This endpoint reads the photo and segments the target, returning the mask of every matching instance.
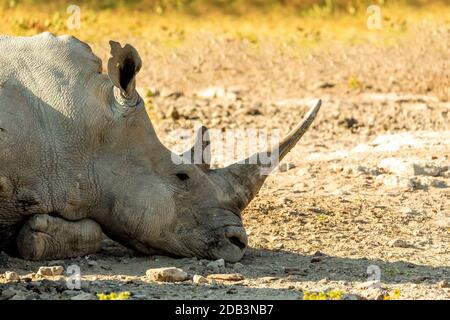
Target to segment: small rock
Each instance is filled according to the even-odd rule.
[[[90,293],[84,292],[70,298],[70,300],[97,300],[97,297]]]
[[[244,278],[241,274],[237,274],[212,274],[207,276],[208,279],[222,281],[240,281],[244,279]]]
[[[31,300],[37,296],[38,296],[37,294],[33,294],[29,295],[23,292],[18,291],[13,297],[8,300]]]
[[[170,282],[177,282],[184,281],[188,279],[188,277],[187,273],[182,270],[178,268],[172,267],[169,267],[165,268],[160,268],[150,269],[146,271],[146,276],[155,281]]]
[[[218,272],[221,268],[225,267],[225,263],[224,259],[220,259],[218,260],[209,262],[207,265],[207,268],[213,270],[214,272]]]
[[[37,273],[38,275],[43,276],[58,276],[62,274],[64,270],[65,269],[61,266],[54,266],[50,267],[40,267]]]
[[[404,207],[399,210],[400,212],[401,213],[407,215],[414,215],[418,214],[418,211],[412,208],[406,207]]]
[[[390,247],[394,247],[407,248],[411,247],[411,246],[407,241],[400,239],[394,239],[390,241],[388,243]]]
[[[227,290],[226,293],[227,294],[235,294],[239,291],[235,288],[231,288]]]
[[[318,257],[324,257],[325,255],[325,254],[319,251],[316,251],[313,256]]]
[[[16,281],[20,279],[16,272],[10,271],[6,271],[5,273],[5,277],[7,281]]]
[[[345,118],[337,123],[340,125],[343,125],[349,129],[357,126],[358,122],[358,120],[352,117],[348,117],[350,118]]]
[[[312,263],[316,263],[321,262],[322,258],[321,260],[321,257],[312,257],[310,261]]]
[[[293,163],[283,163],[281,164],[280,164],[278,168],[280,172],[285,172],[290,170],[296,167],[297,166]]]
[[[450,284],[449,280],[443,280],[438,283],[439,288],[450,288]]]
[[[376,181],[382,182],[385,186],[389,188],[413,190],[423,186],[414,178],[408,178],[399,176],[389,175],[388,175],[383,174],[376,177]]]
[[[434,179],[433,181],[432,179],[431,186],[436,188],[440,188],[445,189],[443,188],[448,188],[448,186],[446,182],[441,180]]]
[[[323,89],[332,88],[336,85],[334,83],[328,82],[324,81],[326,82],[318,82],[312,85],[311,88],[312,89]]]
[[[171,106],[168,112],[169,117],[173,119],[174,120],[179,120],[181,118],[180,114],[175,106]]]
[[[255,116],[262,115],[262,113],[258,108],[254,107],[249,109],[245,112],[246,115],[250,115]]]
[[[413,164],[403,159],[397,158],[388,158],[381,160],[380,163],[379,162],[378,167],[390,173],[396,174],[396,175],[405,177],[410,176],[414,176],[415,172]]]
[[[88,260],[88,265],[92,267],[97,266],[98,266],[98,262],[94,260]]]
[[[22,292],[17,290],[11,289],[5,289],[7,290],[3,290],[1,296],[2,300],[5,299],[10,299],[17,294],[19,294]]]
[[[282,268],[285,274],[286,273],[296,273],[300,271],[300,268],[296,267],[284,267]]]
[[[193,283],[196,284],[203,284],[208,283],[208,280],[204,277],[200,275],[194,275],[193,278]]]
[[[196,93],[197,96],[204,99],[220,98],[225,96],[226,92],[225,88],[223,87],[208,87]]]

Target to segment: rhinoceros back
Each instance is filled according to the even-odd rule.
[[[0,36],[0,223],[7,222],[13,224],[18,214],[27,215],[54,210],[68,202],[66,190],[73,188],[70,184],[75,176],[80,175],[78,169],[84,167],[83,141],[86,140],[84,128],[92,108],[92,79],[101,78],[101,60],[93,54],[89,46],[70,36],[56,37],[48,32],[32,37],[20,37]]]

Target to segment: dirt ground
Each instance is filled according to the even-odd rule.
[[[305,292],[343,291],[345,299],[382,299],[388,296],[403,299],[450,299],[450,24],[423,22],[393,44],[363,43],[347,44],[331,43],[306,50],[268,43],[255,45],[247,41],[201,36],[195,46],[182,48],[172,55],[163,55],[155,48],[141,40],[127,39],[140,50],[144,65],[137,81],[144,96],[150,87],[153,91],[152,121],[161,139],[169,147],[181,152],[180,138],[173,135],[174,129],[192,129],[200,123],[210,128],[223,130],[257,128],[286,132],[298,122],[309,107],[319,98],[323,100],[323,108],[309,132],[283,162],[285,166],[272,174],[259,194],[242,215],[248,232],[250,248],[241,262],[214,270],[207,266],[210,261],[186,258],[181,259],[159,256],[145,257],[106,239],[102,251],[92,256],[60,261],[30,262],[0,254],[0,299],[50,299],[93,298],[96,293],[130,291],[133,299],[302,299]],[[215,273],[240,273],[244,278],[233,281],[214,281],[197,286],[190,280],[179,283],[152,282],[145,275],[147,269],[174,266],[183,269],[191,276]],[[66,283],[68,276],[42,277],[36,274],[40,266],[61,265],[67,268],[75,263],[81,270],[81,290],[68,290]],[[5,280],[4,271],[16,271],[21,278],[17,281]],[[105,60],[108,52],[94,46],[94,50]],[[380,288],[369,288],[375,279],[380,279]],[[219,166],[224,160],[217,156],[212,160]]]

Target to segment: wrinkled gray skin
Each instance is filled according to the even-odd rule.
[[[108,74],[102,74],[101,62],[86,44],[70,36],[56,37],[48,32],[32,37],[0,37],[0,249],[32,260],[65,258],[89,254],[99,249],[103,233],[126,246],[147,254],[164,253],[179,256],[193,256],[216,259],[221,258],[232,262],[241,260],[248,240],[239,215],[259,190],[266,178],[258,173],[263,165],[235,164],[223,169],[211,170],[208,165],[208,142],[199,135],[197,145],[202,151],[199,164],[177,164],[172,161],[173,154],[158,139],[147,115],[144,103],[135,90],[135,77],[141,66],[139,55],[133,47],[111,42],[111,58],[108,63]],[[319,108],[319,103],[298,127],[291,132],[280,144],[280,159],[291,149],[309,127]],[[207,137],[207,130],[203,127],[201,132]],[[192,149],[183,156],[193,154]]]

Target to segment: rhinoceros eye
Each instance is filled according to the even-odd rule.
[[[189,176],[185,173],[177,173],[176,175],[179,180],[184,181],[188,180],[189,178]]]

